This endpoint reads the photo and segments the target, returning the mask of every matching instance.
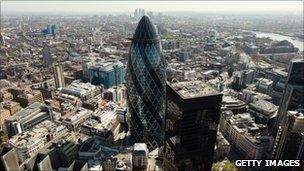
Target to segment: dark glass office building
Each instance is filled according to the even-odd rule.
[[[275,142],[274,143],[274,149],[272,154],[272,158],[275,159],[282,159],[286,160],[291,159],[295,159],[299,160],[304,161],[304,117],[303,112],[299,111],[288,111],[286,115],[287,115],[287,117],[286,122],[282,123],[278,131]],[[286,170],[286,168],[281,168],[277,170]],[[295,171],[298,168],[294,168]]]
[[[296,110],[300,108],[304,108],[304,60],[302,59],[292,60],[289,66],[289,69],[286,83],[285,88],[281,102],[279,106],[277,118],[276,123],[272,132],[272,135],[275,137],[281,124],[286,122],[287,118],[287,111],[292,110]]]
[[[165,113],[165,89],[166,83],[165,62],[161,53],[161,47],[159,38],[153,25],[147,16],[143,16],[138,25],[132,40],[130,51],[130,55],[128,61],[126,77],[127,99],[128,107],[131,118],[130,124],[131,128],[131,140],[133,143],[138,142],[146,143],[149,149],[152,150],[162,145],[164,140],[163,121]]]
[[[275,127],[273,131],[275,138],[272,155],[273,159],[297,159],[304,160],[304,134],[303,130],[304,120],[303,112],[304,108],[304,59],[292,60],[290,64],[286,85],[281,103],[279,107],[277,119]]]
[[[187,81],[189,82],[167,83],[167,97],[166,108],[167,106],[165,121],[165,134],[164,157],[164,164],[165,170],[171,171],[178,170],[205,171],[211,170],[213,159],[214,148],[216,141],[218,124],[220,119],[220,114],[222,99],[222,94],[213,89],[201,81]]]

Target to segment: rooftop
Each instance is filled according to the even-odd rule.
[[[116,67],[123,67],[123,63],[119,61],[102,61],[104,62],[92,63],[91,64],[90,69],[99,69],[99,71],[108,71],[112,70]]]
[[[62,88],[61,92],[63,93],[70,94],[77,96],[83,96],[87,94],[91,93],[91,92],[96,90],[99,89],[98,87],[93,85],[89,83],[85,83],[77,81],[75,81],[71,83],[68,87]]]
[[[217,91],[203,81],[186,81],[184,82],[172,83],[171,86],[174,90],[178,92],[178,94],[184,98],[190,98],[197,97],[206,96],[219,93]]]
[[[92,114],[92,111],[89,110],[84,108],[80,107],[76,112],[72,114],[67,116],[63,116],[64,120],[64,122],[74,124],[81,122],[82,119],[86,117],[87,117]]]
[[[148,153],[148,149],[146,144],[144,143],[135,143],[133,147],[134,149],[134,151],[145,151],[147,155]]]
[[[260,132],[265,128],[267,128],[267,126],[266,125],[258,124],[255,123],[253,117],[248,113],[241,113],[243,114],[239,114],[231,116],[228,121],[231,125],[236,131],[247,139],[252,143],[259,144],[262,142],[267,141],[272,138],[270,137],[272,136],[264,135]]]
[[[33,113],[43,112],[42,111],[41,109],[44,107],[45,107],[47,106],[43,104],[38,102],[36,102],[18,112],[6,120],[17,120],[21,119],[26,118],[32,114]]]
[[[100,123],[97,124],[93,127],[96,128],[98,130],[100,130],[104,128],[109,129],[111,128],[114,122],[112,121],[115,121],[117,116],[117,113],[113,110],[105,110],[101,112],[96,114],[95,116],[99,117],[100,119]]]
[[[232,96],[226,95],[224,95],[223,98],[223,103],[228,104],[236,104],[240,103],[242,104],[245,103],[240,100]]]
[[[79,150],[79,153],[95,153],[93,154],[98,155],[99,152],[102,152],[105,156],[109,156],[118,154],[119,150],[118,150],[114,148],[108,147],[103,145],[103,143],[99,140],[95,138],[90,138],[82,144]]]
[[[252,103],[250,103],[250,107],[251,106],[257,109],[257,110],[261,110],[266,112],[270,114],[274,112],[279,108],[273,104],[272,103],[262,99],[263,100],[259,100]]]
[[[35,146],[43,141],[46,135],[47,134],[52,133],[56,133],[60,132],[65,129],[66,129],[66,127],[62,125],[57,126],[56,124],[48,120],[46,120],[33,127],[33,129],[28,131],[24,131],[23,133],[18,134],[14,136],[10,139],[10,145],[11,143],[14,147],[21,148],[30,148],[34,146]]]
[[[274,81],[264,78],[258,78],[257,81],[258,82],[262,84],[268,85],[268,86],[274,83],[272,82]]]
[[[4,107],[10,107],[15,106],[20,104],[18,102],[10,101],[6,101],[2,102],[2,103]]]

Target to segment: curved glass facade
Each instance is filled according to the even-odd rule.
[[[143,16],[136,29],[132,42],[130,50],[130,55],[128,61],[126,80],[128,108],[131,116],[131,140],[133,143],[138,142],[143,142],[147,144],[150,151],[162,145],[164,140],[163,125],[163,121],[165,113],[165,92],[166,81],[165,62],[161,53],[161,45],[153,24],[152,24],[147,16]]]

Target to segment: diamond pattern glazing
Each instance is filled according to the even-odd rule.
[[[164,136],[163,129],[163,120],[165,113],[165,62],[162,56],[160,43],[155,31],[154,25],[150,21],[145,15],[139,23],[133,38],[130,50],[130,55],[128,60],[126,80],[128,108],[131,116],[131,138],[132,142],[143,142],[147,144],[150,151],[162,145]]]

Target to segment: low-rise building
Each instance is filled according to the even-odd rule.
[[[148,165],[148,156],[149,152],[146,144],[144,143],[135,143],[133,147],[132,158],[132,166],[134,170],[146,169]]]
[[[235,114],[239,113],[243,113],[247,111],[246,105],[247,106],[244,102],[240,100],[235,97],[226,95],[224,95],[223,98],[222,102],[222,106],[221,109],[224,110],[229,110],[233,112]]]
[[[299,49],[295,47],[294,46],[292,43],[286,40],[282,40],[284,41],[280,41],[276,43],[272,43],[270,46],[261,48],[260,51],[261,54],[268,54],[285,53],[295,53],[299,51]]]
[[[29,105],[33,104],[34,102],[38,102],[43,103],[43,98],[42,93],[38,90],[34,90],[30,93],[27,93],[19,95],[17,97],[16,101],[20,103],[21,106],[25,108],[26,107]]]
[[[268,135],[267,125],[256,124],[252,116],[248,113],[233,115],[231,111],[224,112],[221,120],[220,129],[223,134],[232,145],[238,149],[240,155],[249,159],[261,159],[270,157],[271,148],[273,143],[273,137]]]
[[[81,145],[81,146],[78,152],[79,158],[82,160],[91,160],[95,158],[100,158],[113,156],[118,154],[119,152],[119,150],[105,146],[103,145],[101,141],[95,138],[90,138],[92,139],[89,139]],[[89,165],[91,165],[89,161],[88,163]]]
[[[9,110],[3,108],[2,109],[0,105],[0,128],[2,131],[2,127],[6,119],[10,117],[11,116]]]
[[[242,91],[241,100],[245,102],[247,104],[252,103],[250,102],[255,102],[255,101],[263,99],[268,101],[272,101],[272,97],[270,97],[270,96],[266,94],[260,93],[256,91],[248,89],[243,89]]]
[[[18,102],[10,101],[4,101],[6,102],[2,102],[3,108],[9,110],[11,116],[12,115],[13,115],[18,112],[22,109],[19,103]]]
[[[18,156],[21,161],[25,161],[27,159],[31,157],[38,152],[38,150],[42,148],[45,144],[49,142],[53,139],[55,139],[67,133],[67,129],[65,126],[61,125],[58,126],[52,122],[48,120],[46,120],[33,127],[32,129],[16,135],[10,138],[9,143],[17,152]]]
[[[90,110],[94,111],[98,109],[100,105],[101,101],[101,96],[97,96],[95,97],[90,99],[84,102],[83,101],[82,107],[83,107]]]
[[[2,92],[0,94],[0,102],[6,101],[10,101],[13,100],[13,95],[10,93],[6,91]]]
[[[86,121],[87,119],[91,117],[92,113],[92,111],[87,109],[81,108],[80,108],[76,110],[75,114],[73,113],[69,115],[66,115],[62,117],[62,122],[69,130],[73,130],[74,131],[78,130],[78,129],[82,123]]]
[[[52,109],[48,106],[44,104],[36,102],[31,105],[24,109],[23,109],[7,119],[5,122],[6,130],[8,134],[10,137],[17,134],[21,133],[24,131],[34,127],[36,125],[46,120],[53,120],[53,113]]]
[[[2,144],[7,144],[7,143],[9,140],[8,135],[7,137],[7,133],[6,135],[5,132],[1,130],[0,133],[0,146],[4,145]]]
[[[91,119],[88,119],[82,124],[80,129],[82,133],[84,133],[88,135],[94,135],[98,138],[102,140],[105,144],[109,144],[113,143],[114,139],[114,137],[118,135],[119,134],[120,126],[119,122],[117,120],[117,114],[115,110],[104,110],[102,111],[98,111],[94,112]]]
[[[60,104],[60,112],[61,116],[68,115],[74,113],[77,109],[78,108],[69,102],[67,101],[63,102]]]
[[[61,89],[61,93],[71,95],[78,97],[83,101],[85,101],[96,96],[96,95],[101,94],[101,87],[93,85],[89,83],[84,83],[79,81],[75,81],[68,85],[68,86]]]
[[[125,87],[123,86],[116,86],[112,87],[108,89],[104,92],[103,93],[103,98],[110,101],[118,102],[123,100],[123,98],[124,100],[126,96],[125,92],[126,94]]]
[[[259,47],[256,46],[252,44],[246,43],[245,44],[244,51],[248,54],[257,54],[259,51]]]
[[[59,92],[55,94],[54,99],[58,101],[60,102],[58,103],[62,103],[66,102],[70,103],[74,106],[76,107],[80,107],[82,103],[80,98],[73,95],[66,94],[64,93]]]
[[[258,92],[270,95],[272,94],[273,85],[273,81],[272,81],[268,79],[263,78],[259,78],[257,79],[256,80],[256,89]]]
[[[268,126],[269,130],[270,131],[275,123],[278,107],[276,106],[272,103],[265,100],[259,100],[249,104],[249,107],[248,112],[255,118],[255,122],[259,124],[265,124]]]

